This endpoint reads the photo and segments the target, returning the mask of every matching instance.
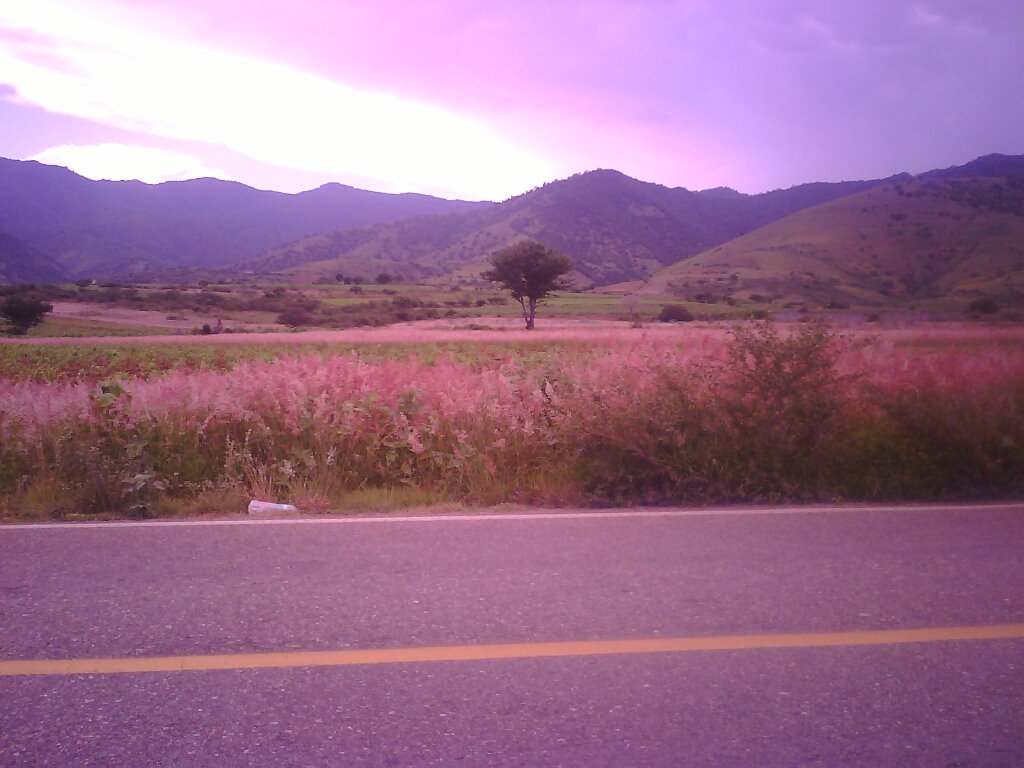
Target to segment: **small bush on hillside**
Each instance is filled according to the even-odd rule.
[[[280,313],[277,317],[277,323],[291,327],[307,326],[313,324],[314,320],[313,316],[307,309],[297,306],[293,306]]]
[[[999,306],[995,300],[991,298],[985,297],[983,298],[977,298],[971,301],[968,307],[968,312],[972,314],[994,314],[999,312]]]
[[[667,305],[663,306],[658,316],[659,322],[690,322],[694,320],[694,316],[685,306],[676,304],[677,305]]]

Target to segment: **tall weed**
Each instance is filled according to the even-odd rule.
[[[737,327],[729,337],[688,335],[683,343],[652,333],[627,344],[571,345],[529,356],[487,354],[473,360],[446,356],[364,359],[352,354],[311,354],[242,362],[231,371],[185,370],[98,384],[0,381],[0,511],[11,517],[30,499],[36,514],[80,513],[142,516],[225,498],[257,497],[291,501],[309,509],[332,509],[361,494],[369,498],[426,498],[475,503],[660,503],[686,501],[931,498],[1015,495],[1024,489],[1024,353],[1010,345],[975,354],[946,347],[927,351],[853,342],[822,326],[806,325],[787,332],[767,322]]]

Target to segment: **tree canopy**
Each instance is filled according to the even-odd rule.
[[[30,328],[39,324],[47,313],[52,312],[53,308],[52,304],[37,298],[18,294],[7,295],[0,304],[0,317],[9,324],[8,332],[13,335],[24,335]]]
[[[569,287],[564,277],[573,269],[573,263],[569,257],[533,240],[522,240],[495,253],[491,261],[492,268],[483,273],[483,278],[503,285],[521,305],[526,329],[534,329],[537,304],[552,293]]]

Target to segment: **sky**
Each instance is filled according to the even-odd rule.
[[[0,156],[65,166],[89,178],[158,181],[210,176],[291,193],[333,182],[387,192],[419,192],[452,198],[502,200],[556,179],[598,168],[612,168],[646,181],[695,189],[727,186],[750,194],[807,182],[873,178],[957,165],[991,152],[1024,155],[1024,2],[1018,0],[477,0],[4,0],[0,5]]]

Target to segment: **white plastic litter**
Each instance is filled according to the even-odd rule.
[[[294,505],[288,504],[268,502],[253,499],[248,506],[248,511],[249,515],[263,515],[277,513],[294,513],[299,511]]]

